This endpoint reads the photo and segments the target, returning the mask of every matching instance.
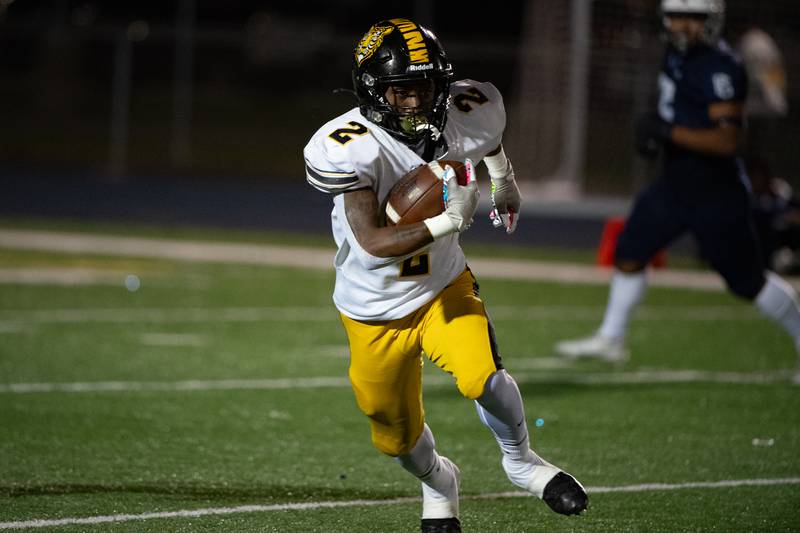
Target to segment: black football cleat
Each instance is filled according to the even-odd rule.
[[[421,533],[461,533],[460,520],[454,516],[450,518],[440,519],[422,519],[421,524]]]
[[[576,515],[587,509],[588,497],[583,487],[570,475],[562,471],[555,475],[545,486],[542,498],[553,511],[565,515]]]

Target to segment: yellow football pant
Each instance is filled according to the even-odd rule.
[[[494,356],[493,333],[471,272],[466,270],[433,300],[410,315],[396,320],[365,322],[341,316],[349,340],[350,358],[349,376],[359,408],[370,420],[373,444],[381,451],[392,456],[408,453],[413,447],[423,430],[424,415],[421,377],[423,352],[438,367],[454,376],[459,392],[468,399],[475,399],[482,395],[486,380],[499,368]]]

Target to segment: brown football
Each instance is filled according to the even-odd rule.
[[[392,188],[387,198],[385,211],[388,225],[399,225],[415,223],[438,215],[444,211],[443,188],[442,176],[446,165],[450,165],[456,172],[458,181],[462,185],[466,185],[466,172],[464,164],[458,161],[442,160],[419,166],[401,178]]]

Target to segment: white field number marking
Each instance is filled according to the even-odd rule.
[[[172,518],[193,518],[207,516],[252,513],[261,513],[291,510],[308,510],[355,507],[369,507],[418,503],[419,497],[407,497],[384,500],[363,500],[292,503],[269,505],[245,505],[233,507],[207,508],[133,514],[123,514],[87,517],[76,517],[57,519],[39,519],[11,522],[0,522],[0,530],[53,527],[84,524],[88,525]],[[611,487],[586,487],[588,494],[641,492],[650,491],[669,491],[700,488],[719,489],[747,486],[772,486],[800,484],[800,478],[780,478],[776,479],[759,479],[727,480],[712,482],[690,482],[673,484],[653,483]],[[462,497],[462,500],[478,500],[523,497],[533,497],[529,494],[522,492],[505,492]]]

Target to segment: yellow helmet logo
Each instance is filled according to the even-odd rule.
[[[394,30],[394,26],[381,26],[376,24],[363,36],[356,47],[355,54],[355,62],[360,66],[362,62],[372,56],[381,45],[385,37]]]

